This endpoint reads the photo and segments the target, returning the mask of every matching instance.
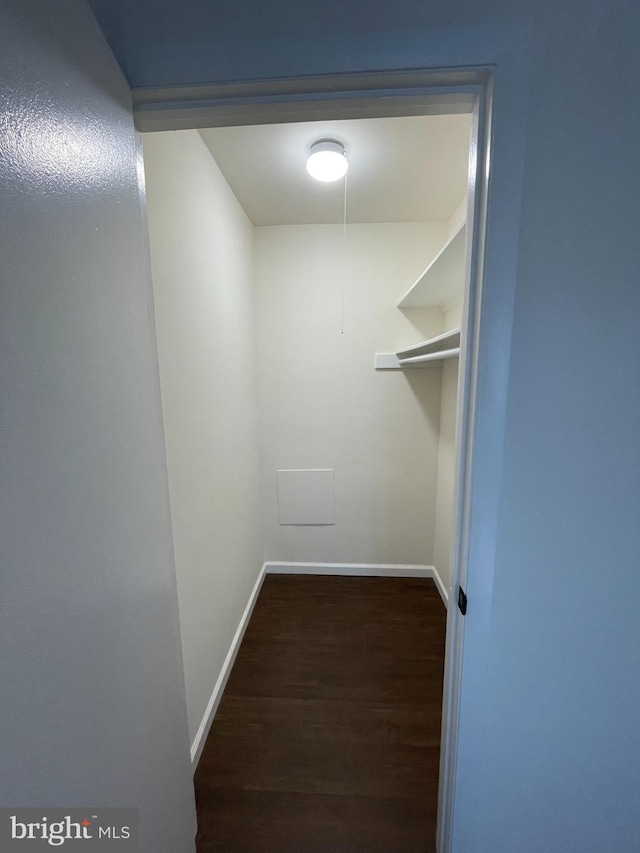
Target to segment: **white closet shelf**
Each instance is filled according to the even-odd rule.
[[[458,229],[449,239],[403,297],[398,304],[398,308],[412,308],[439,307],[451,303],[457,296],[463,292],[465,268],[466,222],[462,222]]]
[[[395,353],[379,353],[375,354],[374,368],[379,369],[400,369],[404,367],[418,367],[431,362],[440,361],[458,356],[460,351],[460,328],[456,328],[442,334]]]

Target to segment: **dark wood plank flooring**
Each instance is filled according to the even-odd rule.
[[[269,575],[265,580],[195,775],[199,827],[197,853],[433,853],[435,836],[446,610],[432,581],[423,579]]]

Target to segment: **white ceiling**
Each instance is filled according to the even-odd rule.
[[[305,165],[309,149],[314,141],[328,137],[342,142],[348,155],[347,222],[390,222],[444,220],[450,216],[466,191],[470,127],[471,120],[469,115],[446,115],[336,121],[216,128],[199,131],[253,225],[318,224],[342,222],[344,190],[343,181],[324,185],[307,175]]]

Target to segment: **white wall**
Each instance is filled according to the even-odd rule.
[[[0,136],[1,347],[2,433],[0,648],[0,805],[5,806],[127,806],[140,808],[141,852],[154,853],[193,851],[195,816],[191,782],[166,473],[148,261],[141,206],[138,145],[133,126],[128,88],[86,5],[74,0],[7,0],[0,5],[0,75],[5,89]]]
[[[468,200],[466,192],[455,209],[450,215],[446,224],[446,239],[451,238],[458,230],[467,217]]]
[[[262,563],[259,510],[257,404],[254,372],[252,266],[253,229],[197,131],[145,135],[144,150],[158,348],[165,429],[190,736],[193,744],[217,678]]]
[[[432,563],[437,469],[437,437],[440,414],[440,371],[436,368],[406,372],[373,370],[374,352],[390,352],[440,332],[441,311],[400,312],[395,305],[438,249],[444,238],[445,223],[349,224],[345,246],[341,226],[285,226],[256,228],[256,263],[258,354],[265,514],[265,560],[428,564]],[[276,470],[280,468],[335,468],[336,525],[332,526],[281,526],[278,522]],[[345,285],[344,334],[341,334],[343,281]]]

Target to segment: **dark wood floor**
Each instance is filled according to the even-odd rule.
[[[199,826],[197,853],[433,853],[435,835],[445,627],[445,610],[433,582],[424,579],[270,575],[265,580],[195,776]]]

